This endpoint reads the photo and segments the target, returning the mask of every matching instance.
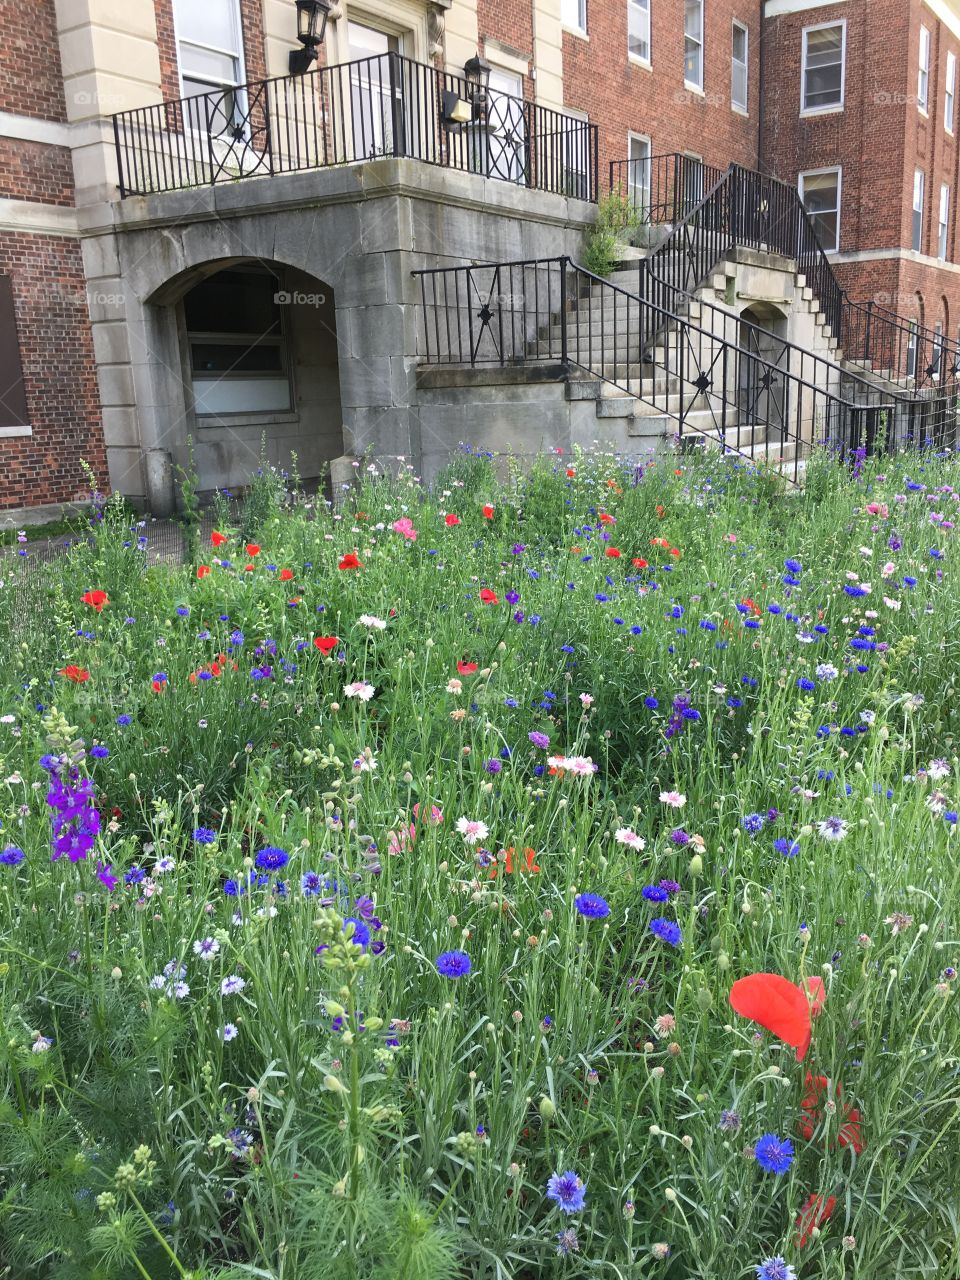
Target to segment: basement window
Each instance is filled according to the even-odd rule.
[[[813,224],[823,250],[829,254],[839,251],[841,179],[840,167],[803,173],[799,177],[799,191],[802,203]]]
[[[185,296],[184,307],[195,407],[198,417],[281,412],[291,409],[291,395],[283,325],[283,303],[288,299],[278,278],[267,271],[226,269],[197,285]]]
[[[844,101],[845,21],[803,29],[801,110],[805,113],[842,109]]]

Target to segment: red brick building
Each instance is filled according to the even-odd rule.
[[[106,486],[106,464],[85,276],[76,222],[73,173],[63,77],[56,43],[51,46],[48,33],[56,27],[54,0],[42,0],[30,7],[4,0],[0,5],[0,461],[0,509],[68,503],[89,494],[81,463],[87,462],[100,484]]]
[[[563,159],[574,192],[600,194],[619,183],[650,188],[659,181],[656,157],[682,155],[704,163],[682,168],[694,196],[732,162],[796,183],[848,295],[883,305],[954,340],[960,333],[960,108],[960,0],[331,0],[320,67],[399,55],[458,75],[477,52],[491,64],[491,90],[541,108],[597,126],[597,155],[577,143]],[[68,0],[0,0],[0,491],[0,511],[18,520],[24,508],[51,509],[79,498],[86,490],[81,461],[93,467],[99,484],[144,494],[144,408],[161,403],[150,386],[151,359],[125,309],[125,270],[110,234],[120,193],[111,115],[204,93],[223,94],[217,122],[249,103],[255,143],[270,100],[250,84],[287,75],[287,54],[297,46],[294,0]],[[501,178],[524,182],[524,112],[501,106],[498,124],[509,136]],[[368,77],[351,91],[385,102],[391,92]],[[182,117],[167,107],[167,123]]]

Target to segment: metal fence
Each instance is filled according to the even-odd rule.
[[[450,119],[454,103],[472,103],[473,90],[466,79],[393,53],[317,69],[309,74],[255,82],[119,113],[113,122],[122,197],[190,188],[227,181],[352,164],[386,156],[412,158],[428,164],[469,172],[539,190],[596,203],[599,191],[597,126],[568,114],[492,90],[471,111],[472,119],[460,124]]]

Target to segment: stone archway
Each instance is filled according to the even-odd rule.
[[[145,465],[153,510],[173,507],[173,468],[186,464],[191,440],[200,491],[244,487],[264,456],[267,462],[283,470],[294,469],[306,484],[314,483],[344,451],[335,291],[319,278],[285,263],[246,257],[231,257],[202,262],[178,274],[155,290],[143,305],[147,330],[153,339],[152,402],[163,430],[162,447],[146,450]]]

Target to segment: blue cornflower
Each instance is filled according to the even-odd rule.
[[[125,727],[132,723],[132,717],[127,714],[122,714],[116,717],[116,724],[121,727]]]
[[[25,860],[26,856],[25,852],[20,848],[16,846],[9,846],[0,851],[0,865],[15,867],[19,865]]]
[[[581,1211],[585,1206],[585,1186],[582,1180],[573,1170],[562,1173],[555,1173],[548,1179],[546,1196],[555,1202],[564,1213],[571,1214]]]
[[[756,1267],[757,1280],[796,1280],[796,1271],[781,1255],[766,1260]]]
[[[442,953],[435,961],[437,972],[442,976],[453,979],[457,979],[470,973],[472,966],[471,958],[466,952],[458,950],[453,950]]]
[[[217,834],[214,830],[203,827],[198,827],[193,832],[193,840],[197,843],[203,845],[208,845],[214,843],[217,838]]]
[[[256,856],[255,865],[262,871],[276,871],[282,869],[289,861],[289,854],[284,850],[277,847],[267,846],[260,850]]]
[[[349,941],[358,946],[365,951],[370,941],[370,929],[363,920],[355,916],[349,916],[344,919],[342,932],[346,933],[348,926],[353,925],[353,931]]]
[[[774,1134],[764,1134],[757,1142],[755,1146],[755,1158],[762,1168],[767,1172],[781,1175],[787,1171],[792,1163],[794,1155],[794,1149],[789,1139],[782,1139]]]
[[[796,682],[796,686],[803,691],[807,692],[814,691],[816,687],[815,682],[806,677],[799,677]]]
[[[583,893],[576,896],[574,903],[576,909],[579,914],[587,918],[604,918],[610,914],[610,907],[606,900],[600,895],[589,893]]]
[[[650,922],[649,929],[656,937],[674,947],[679,946],[682,940],[682,933],[679,925],[674,922],[659,917]]]
[[[244,883],[231,878],[225,881],[224,886],[224,892],[227,897],[239,897],[244,895],[246,891],[246,887]]]
[[[753,813],[745,816],[742,820],[743,829],[751,836],[755,836],[763,829],[764,823],[764,819],[762,815],[758,813]]]
[[[155,684],[162,684],[166,683],[168,678],[166,674],[162,672],[157,672],[152,677],[152,682]]]
[[[652,696],[647,696],[644,700],[644,704],[647,709],[653,710],[658,708],[658,700]]]
[[[701,619],[699,625],[700,629],[712,632],[717,630],[716,624],[707,619]]]
[[[91,747],[90,754],[93,758],[102,759],[109,757],[110,753],[109,749],[105,746],[98,744]]]
[[[800,561],[794,558],[789,558],[784,561],[784,566],[791,574],[798,575],[802,572],[802,565]]]
[[[743,704],[742,699],[730,695],[726,700],[726,705],[735,710],[740,708]]]
[[[781,837],[775,840],[773,846],[775,851],[785,857],[791,858],[796,857],[800,850],[800,846],[798,841],[791,841],[785,838]]]
[[[657,903],[662,903],[669,900],[669,895],[667,890],[659,886],[645,886],[642,890],[642,897],[650,902]]]
[[[124,874],[124,883],[130,885],[134,885],[142,883],[146,878],[146,873],[144,869],[138,866],[134,865]]]

